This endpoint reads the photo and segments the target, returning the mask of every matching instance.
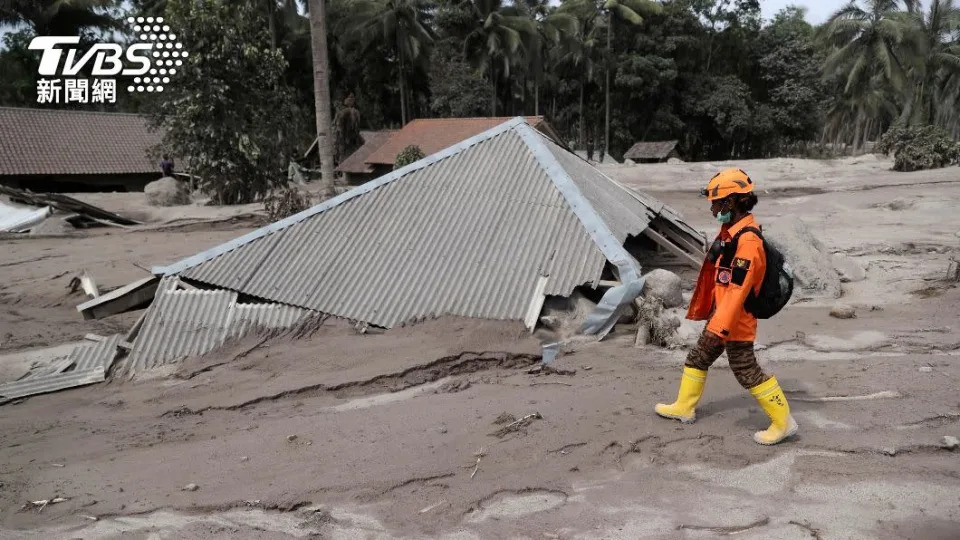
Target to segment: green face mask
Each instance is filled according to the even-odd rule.
[[[725,213],[718,213],[716,216],[717,221],[722,224],[728,224],[732,219],[732,211],[729,211]]]

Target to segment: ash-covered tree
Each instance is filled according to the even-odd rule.
[[[258,200],[272,189],[287,184],[285,172],[298,135],[301,115],[294,104],[293,93],[284,81],[286,63],[281,52],[271,46],[271,38],[261,12],[248,2],[235,3],[224,0],[168,0],[165,14],[171,27],[177,28],[187,48],[195,53],[189,55],[161,93],[156,94],[150,113],[152,125],[164,127],[165,135],[161,144],[166,152],[184,157],[189,163],[190,172],[201,179],[201,186],[217,204],[241,204]]]

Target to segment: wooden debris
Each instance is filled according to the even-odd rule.
[[[841,396],[807,397],[799,396],[792,396],[788,399],[801,402],[835,402],[858,401],[884,399],[899,398],[903,397],[901,393],[894,391],[883,391],[865,395]]]
[[[473,471],[470,476],[471,481],[477,473],[482,458],[485,454],[484,451],[484,447],[482,447],[478,452],[474,454],[477,458],[475,467]]]
[[[744,526],[710,526],[688,525],[682,524],[677,528],[681,530],[685,529],[689,530],[714,532],[724,536],[729,536],[742,533],[752,529],[768,525],[771,520],[767,517]]]
[[[525,416],[505,426],[500,429],[493,434],[499,438],[503,437],[510,433],[519,431],[530,424],[535,419],[543,419],[542,415],[538,412],[533,413]]]
[[[36,508],[38,513],[42,511],[46,506],[52,504],[56,504],[68,501],[70,498],[60,497],[53,497],[55,498],[34,501],[30,501],[26,503],[21,507],[20,511]]]

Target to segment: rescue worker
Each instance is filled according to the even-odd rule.
[[[703,393],[708,370],[725,349],[730,367],[739,383],[753,395],[771,420],[771,426],[754,434],[754,440],[761,445],[775,445],[797,432],[798,426],[790,413],[789,405],[776,378],[763,372],[758,364],[754,350],[758,320],[745,309],[744,303],[751,291],[758,293],[766,268],[766,258],[761,237],[750,231],[743,232],[737,240],[736,251],[732,252],[731,240],[746,227],[760,229],[751,212],[758,200],[751,179],[741,169],[727,169],[710,179],[706,189],[701,191],[711,203],[711,212],[721,225],[720,231],[701,269],[688,313],[687,319],[709,321],[695,348],[688,355],[683,370],[677,400],[671,404],[656,404],[655,411],[658,415],[686,423],[695,422],[695,408]]]

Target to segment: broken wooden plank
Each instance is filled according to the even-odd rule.
[[[706,254],[705,245],[699,242],[694,242],[689,238],[677,232],[671,227],[669,223],[665,223],[663,227],[657,226],[652,228],[673,242],[680,247],[686,249],[690,254],[702,256]],[[701,237],[697,240],[703,240]]]
[[[535,328],[536,322],[539,317],[545,301],[544,291],[548,280],[548,276],[539,276],[535,288],[534,293],[523,321],[525,325],[532,333]]]
[[[702,261],[679,247],[659,233],[651,228],[649,226],[644,232],[648,237],[664,247],[669,251],[694,268],[699,269],[702,265]]]
[[[113,315],[130,311],[140,308],[148,304],[153,299],[160,281],[159,277],[150,276],[114,290],[77,306],[77,310],[83,315],[84,319],[98,319]]]

